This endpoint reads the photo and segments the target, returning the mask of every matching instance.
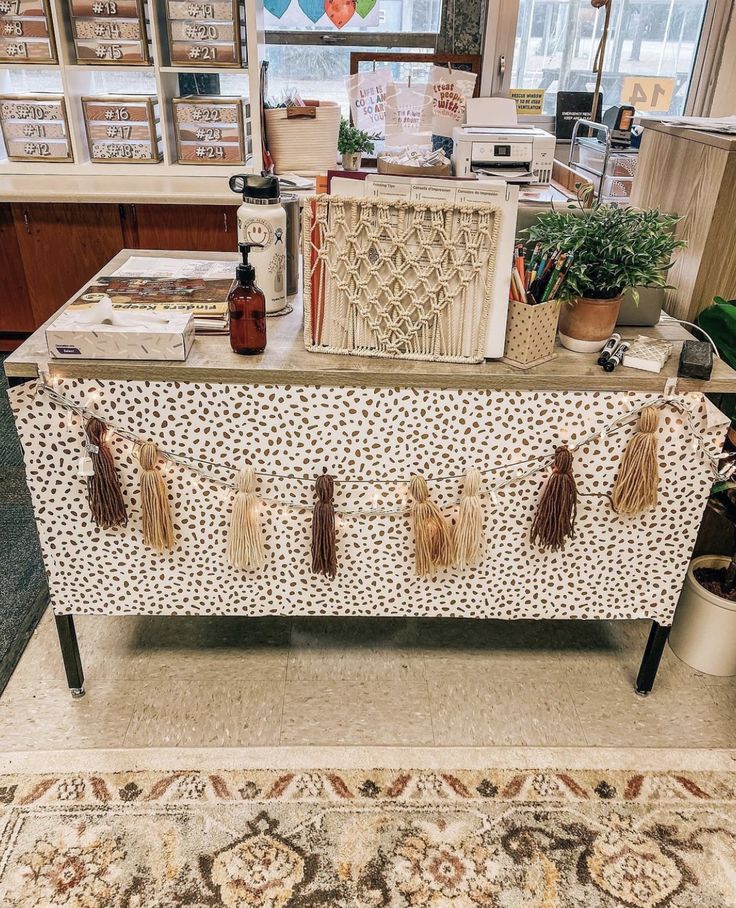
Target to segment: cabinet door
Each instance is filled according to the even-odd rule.
[[[22,260],[20,253],[10,204],[1,204],[0,212],[0,333],[13,332],[32,332],[36,327],[26,284]]]
[[[132,209],[132,221],[138,249],[197,251],[201,252],[214,251],[237,252],[237,223],[236,218],[237,206],[193,205],[137,205],[125,207]]]
[[[123,238],[118,205],[68,204],[32,204],[14,203],[12,207],[17,237],[34,316],[37,324],[44,322],[114,256],[123,248]]]

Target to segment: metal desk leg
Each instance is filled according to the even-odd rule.
[[[671,628],[660,626],[656,621],[652,621],[652,625],[637,678],[635,691],[639,696],[646,696],[651,692],[656,676],[665,645]]]
[[[84,678],[81,660],[75,628],[73,616],[69,615],[56,615],[55,620],[67,679],[71,694],[73,698],[80,698],[85,695],[84,684]]]

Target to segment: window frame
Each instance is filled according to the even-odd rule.
[[[516,34],[520,5],[519,0],[488,0],[488,5],[483,46],[483,65],[481,77],[481,92],[483,96],[494,95],[506,95],[511,87],[511,75],[513,68]],[[728,25],[730,9],[732,0],[708,0],[706,7],[684,110],[684,115],[695,116],[707,115],[710,109],[720,56]],[[534,123],[554,133],[554,116],[537,117],[524,117],[523,121]]]

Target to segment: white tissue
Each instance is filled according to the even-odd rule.
[[[91,309],[80,312],[74,312],[72,307],[65,314],[69,320],[69,325],[73,324],[96,327],[101,326],[109,326],[125,328],[148,328],[169,323],[169,318],[152,312],[132,312],[116,310],[109,295],[104,294]]]

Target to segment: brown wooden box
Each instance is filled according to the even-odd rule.
[[[0,126],[9,160],[22,161],[71,162],[73,158],[69,135],[64,97],[52,96],[42,98],[18,95],[0,97]],[[17,134],[19,124],[22,132],[26,126],[31,134],[19,137],[6,132],[7,126],[12,126],[12,132]]]
[[[54,37],[53,26],[48,0],[5,0],[0,16],[0,61],[34,64],[56,63],[58,59]]]
[[[166,20],[170,63],[174,65],[238,68],[244,66],[243,53],[245,46],[241,34],[242,18],[239,0],[228,0],[228,4],[218,1],[209,3],[168,4]]]
[[[216,96],[189,96],[172,100],[176,134],[177,158],[180,163],[193,164],[242,164],[246,162],[245,143],[245,128],[243,110],[243,100],[239,98]]]
[[[162,158],[158,133],[157,98],[144,96],[84,97],[82,101],[90,160],[96,163],[158,163]]]

